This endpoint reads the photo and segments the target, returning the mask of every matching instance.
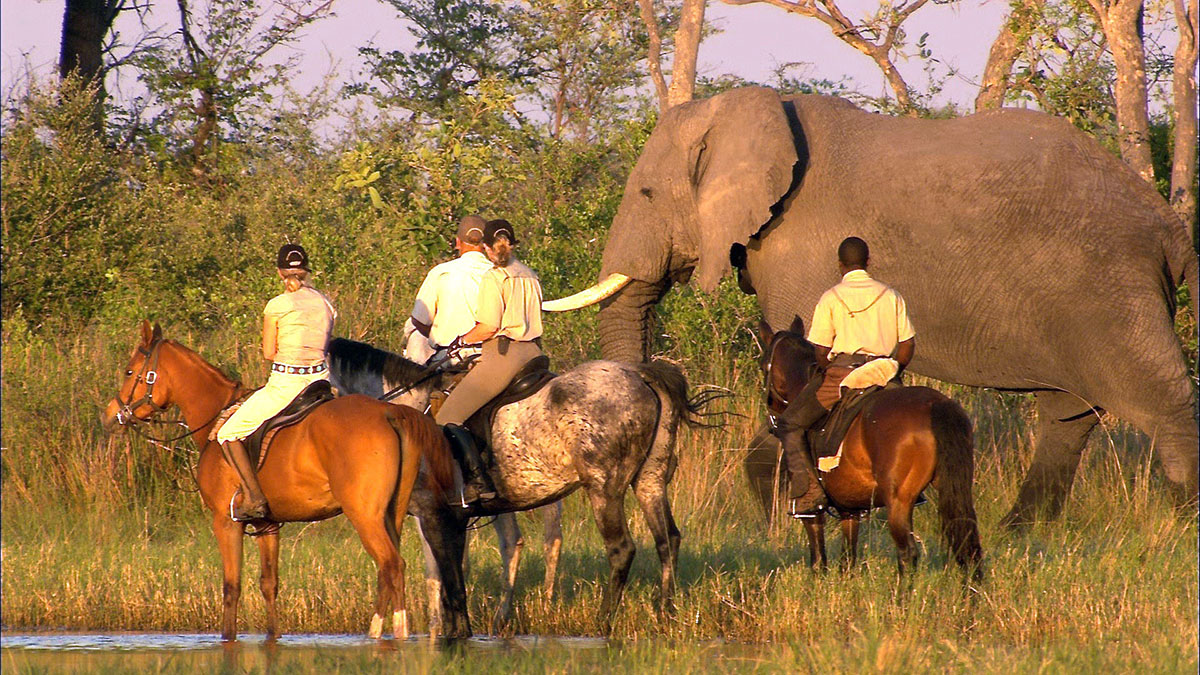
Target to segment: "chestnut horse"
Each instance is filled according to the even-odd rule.
[[[839,464],[822,476],[822,483],[831,504],[842,515],[841,526],[845,542],[844,566],[851,566],[856,562],[858,530],[861,516],[875,507],[888,507],[888,528],[896,545],[900,573],[917,562],[919,552],[912,528],[912,509],[923,490],[932,482],[938,491],[938,509],[944,536],[957,563],[975,579],[980,579],[982,552],[972,494],[973,472],[973,431],[970,419],[956,402],[928,387],[913,386],[879,391],[870,405],[856,417],[845,435]],[[778,417],[818,370],[814,346],[805,339],[803,322],[797,317],[787,331],[774,332],[761,320],[758,331],[765,347],[761,365],[765,374],[767,406],[771,414]],[[825,567],[824,514],[804,519],[810,547],[810,565]]]
[[[410,408],[384,403],[365,396],[347,396],[322,404],[300,422],[277,432],[258,475],[275,523],[319,521],[344,513],[350,520],[378,568],[378,587],[369,633],[372,638],[382,637],[384,617],[391,611],[393,635],[400,640],[409,636],[405,598],[405,563],[398,550],[400,535],[414,485],[421,473],[427,489],[446,494],[453,481],[451,459],[443,437],[430,418]],[[118,424],[136,429],[172,406],[178,406],[200,450],[195,471],[200,494],[210,512],[223,566],[223,598],[222,639],[236,640],[245,524],[230,519],[230,504],[239,483],[216,442],[207,440],[218,413],[249,390],[227,377],[193,351],[172,340],[163,339],[160,327],[143,321],[140,342],[133,350],[119,392],[104,411],[105,426],[111,429]],[[261,567],[260,588],[267,607],[267,636],[279,636],[276,603],[278,580],[279,528],[266,526],[258,540]]]

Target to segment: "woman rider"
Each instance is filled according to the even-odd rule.
[[[483,241],[484,253],[494,265],[481,279],[475,327],[455,340],[455,346],[482,343],[482,353],[479,361],[447,398],[436,416],[437,423],[443,426],[464,472],[464,502],[495,498],[495,493],[471,435],[462,425],[470,416],[505,389],[523,366],[540,355],[542,289],[537,274],[514,257],[513,248],[517,243],[513,226],[507,220],[499,219],[485,223]]]
[[[328,299],[311,285],[307,254],[300,245],[288,244],[280,248],[277,257],[277,273],[284,283],[285,291],[268,302],[264,310],[262,345],[263,356],[272,362],[271,373],[266,385],[247,398],[219,429],[217,437],[226,459],[238,474],[243,500],[232,508],[233,519],[239,521],[269,518],[269,508],[249,459],[243,440],[264,422],[277,414],[312,382],[328,379],[325,362],[325,352],[336,313]]]

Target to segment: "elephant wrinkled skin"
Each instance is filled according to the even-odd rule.
[[[1124,164],[1066,121],[1033,111],[1008,109],[945,120],[894,118],[865,112],[838,98],[806,95],[783,98],[770,89],[745,87],[665,112],[630,176],[605,249],[600,278],[620,272],[633,280],[602,304],[600,329],[604,358],[640,361],[647,357],[650,312],[672,283],[690,279],[710,291],[729,270],[733,252],[744,290],[755,292],[766,320],[775,328],[787,326],[794,315],[809,317],[821,292],[837,281],[834,258],[837,245],[846,235],[862,236],[872,247],[872,272],[904,295],[918,333],[918,349],[911,370],[948,382],[1035,393],[1039,421],[1034,460],[1006,522],[1013,524],[1057,514],[1072,482],[1086,440],[1103,409],[1129,422],[1152,438],[1166,474],[1185,500],[1197,493],[1196,392],[1173,328],[1174,291],[1185,279],[1196,288],[1197,258],[1186,229],[1156,192]]]

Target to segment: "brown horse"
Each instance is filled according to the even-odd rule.
[[[401,640],[408,635],[405,595],[405,563],[398,549],[403,522],[418,474],[423,474],[428,488],[441,494],[452,484],[451,458],[442,435],[430,418],[410,408],[384,403],[365,396],[345,396],[321,405],[298,424],[278,431],[258,475],[274,519],[277,523],[318,521],[344,513],[350,520],[378,568],[377,594],[369,634],[373,638],[382,637],[384,617],[391,611],[393,635]],[[159,326],[143,321],[140,343],[133,349],[118,396],[109,403],[104,413],[105,426],[111,429],[118,424],[137,428],[172,406],[178,406],[200,450],[195,471],[200,493],[210,513],[224,568],[222,638],[235,641],[241,582],[242,549],[245,524],[230,520],[230,503],[239,484],[235,472],[227,465],[216,442],[206,440],[219,412],[249,390],[227,377],[193,351],[172,340],[164,340]],[[260,589],[267,604],[267,637],[278,637],[277,604],[279,538],[278,527],[264,527],[265,534],[257,537],[261,562]]]
[[[871,405],[854,420],[844,438],[840,463],[822,476],[822,484],[832,505],[843,517],[841,525],[846,544],[843,564],[848,568],[856,562],[858,529],[861,517],[875,507],[888,507],[888,528],[897,548],[900,573],[917,562],[919,551],[912,529],[912,510],[919,495],[932,482],[938,490],[938,508],[944,535],[956,562],[975,579],[980,578],[982,553],[971,489],[973,480],[973,430],[965,411],[954,401],[931,388],[914,386],[879,391]],[[760,322],[759,333],[765,347],[761,365],[765,373],[767,406],[773,416],[779,416],[818,370],[814,346],[804,338],[803,322],[797,317],[787,331],[773,332],[765,322]],[[804,519],[810,547],[810,565],[825,567],[824,516]]]

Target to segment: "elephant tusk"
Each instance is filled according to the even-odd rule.
[[[615,294],[632,279],[624,274],[614,273],[598,283],[584,290],[565,298],[543,302],[541,310],[549,312],[559,312],[579,309],[597,303]]]

